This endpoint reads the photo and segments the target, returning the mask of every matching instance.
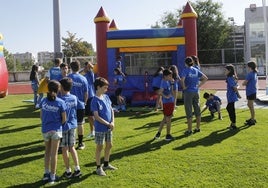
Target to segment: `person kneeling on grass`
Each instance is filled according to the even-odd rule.
[[[109,97],[106,93],[108,89],[109,84],[107,80],[101,77],[100,77],[95,80],[94,85],[95,91],[96,89],[96,94],[93,98],[91,104],[91,110],[93,113],[94,117],[95,137],[96,149],[96,153],[95,153],[97,169],[96,170],[97,175],[104,176],[106,176],[105,170],[114,170],[118,169],[110,164],[109,163],[110,156],[112,145],[112,132],[115,126],[114,121],[114,112],[112,107],[112,103]],[[102,167],[101,162],[101,154],[103,147],[105,141],[104,158],[104,164]]]
[[[217,96],[213,94],[208,94],[210,93],[205,92],[203,96],[206,99],[206,103],[204,108],[202,109],[201,114],[206,110],[209,109],[210,113],[212,118],[214,118],[214,113],[217,112],[218,112],[218,119],[222,120],[221,111],[221,103],[222,105],[221,99]]]

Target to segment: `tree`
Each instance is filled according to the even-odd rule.
[[[94,55],[94,51],[92,46],[93,45],[85,41],[84,42],[82,38],[76,38],[76,34],[70,33],[72,32],[67,31],[68,37],[64,38],[63,36],[62,38],[63,42],[62,43],[63,48],[63,52],[65,56],[66,57],[71,58],[69,57],[84,56],[90,56]]]
[[[232,31],[232,27],[228,20],[225,20],[222,11],[222,3],[214,2],[211,0],[199,0],[194,3],[190,3],[198,15],[197,24],[197,36],[198,54],[200,62],[207,63],[217,63],[221,62],[221,52],[219,49],[225,48],[232,47],[232,44],[230,40],[230,36]],[[176,27],[180,16],[184,7],[183,8],[176,11],[177,12],[171,13],[165,12],[160,22],[162,24],[161,27]]]

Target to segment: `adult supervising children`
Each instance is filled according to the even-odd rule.
[[[112,145],[112,132],[114,129],[115,125],[113,108],[112,107],[112,103],[108,95],[104,94],[107,92],[109,84],[107,80],[101,77],[100,77],[95,80],[94,85],[96,91],[96,95],[93,98],[91,104],[91,111],[93,112],[94,116],[95,138],[96,147],[96,151],[95,155],[97,168],[96,173],[101,176],[106,176],[105,170],[114,170],[118,169],[110,164],[109,164]],[[102,153],[104,143],[105,143],[104,154],[104,164],[102,167],[101,162],[101,151]]]
[[[245,79],[242,84],[242,85],[246,86],[246,91],[247,103],[248,109],[249,107],[251,117],[247,120],[246,119],[245,125],[250,125],[248,126],[255,125],[256,121],[255,117],[254,100],[256,99],[257,87],[257,80],[258,80],[257,76],[257,72],[256,63],[252,61],[251,61],[247,63],[248,71],[249,71]]]

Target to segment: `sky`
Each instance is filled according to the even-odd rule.
[[[96,50],[95,27],[94,19],[102,6],[110,20],[114,19],[116,24],[119,29],[145,29],[149,28],[162,18],[165,12],[173,12],[178,9],[180,9],[188,2],[185,0],[60,0],[60,17],[61,37],[67,37],[67,31],[76,34],[76,38],[81,38],[91,44]],[[0,0],[0,12],[1,10],[0,32],[4,37],[4,47],[11,53],[21,53],[30,52],[36,57],[38,52],[45,51],[54,52],[53,25],[53,0]],[[223,4],[222,11],[226,19],[233,17],[236,25],[243,25],[244,21],[244,12],[245,8],[249,8],[250,4],[256,4],[257,7],[262,6],[262,0],[213,0],[213,2],[219,2]]]

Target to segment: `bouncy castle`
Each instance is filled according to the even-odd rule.
[[[8,92],[8,73],[6,64],[3,51],[3,36],[0,32],[0,81],[1,79],[0,84],[0,98],[2,98],[6,96]]]
[[[121,56],[122,71],[127,75],[127,81],[124,86],[123,91],[123,95],[130,101],[132,105],[141,104],[149,104],[154,102],[156,96],[153,94],[151,84],[153,74],[160,66],[167,67],[171,65],[176,65],[180,73],[185,66],[184,62],[185,56],[197,55],[197,30],[196,25],[197,15],[188,1],[177,24],[177,27],[173,28],[152,28],[148,29],[120,30],[113,19],[111,22],[102,6],[94,19],[96,30],[96,39],[97,61],[98,76],[106,78],[110,84],[108,94],[113,96],[114,88],[113,84],[114,70],[116,67],[116,57]]]

